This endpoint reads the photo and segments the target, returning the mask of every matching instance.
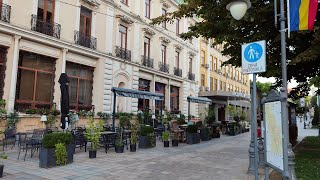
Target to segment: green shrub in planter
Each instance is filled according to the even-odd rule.
[[[55,149],[56,163],[58,165],[65,165],[67,162],[67,152],[66,147],[64,143],[59,143],[55,145]]]
[[[68,164],[73,162],[74,147],[72,143],[72,137],[71,133],[67,133],[59,132],[60,133],[55,133],[47,134],[43,137],[42,146],[40,150],[39,157],[39,166],[42,168],[49,168],[58,165]]]
[[[139,148],[145,149],[146,148],[154,147],[155,145],[155,141],[154,130],[152,126],[141,126],[140,131],[139,144]]]
[[[148,136],[148,134],[153,133],[154,133],[154,128],[151,126],[141,126],[140,133],[141,136]]]
[[[197,133],[198,129],[198,126],[194,124],[192,125],[188,125],[186,130],[188,134],[189,133]]]
[[[43,138],[42,143],[44,148],[55,148],[55,145],[59,143],[63,143],[63,144],[67,145],[72,143],[72,134],[70,133],[56,132],[58,133],[54,133],[46,134]]]

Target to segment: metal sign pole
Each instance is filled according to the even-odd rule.
[[[252,109],[253,116],[252,114],[253,120],[252,118],[253,130],[254,148],[254,162],[255,176],[255,180],[257,180],[259,179],[259,175],[258,170],[259,169],[258,164],[258,150],[257,133],[257,104],[256,98],[257,100],[256,94],[257,90],[256,83],[256,75],[254,72],[253,77],[253,97],[252,101],[253,105],[252,104],[253,110]]]

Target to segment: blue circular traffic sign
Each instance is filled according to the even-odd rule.
[[[244,58],[249,62],[254,62],[259,61],[263,54],[263,49],[261,45],[257,43],[250,43],[252,44],[248,44],[248,45],[245,49],[244,54]]]

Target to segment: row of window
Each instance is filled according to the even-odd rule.
[[[174,112],[178,112],[179,110],[179,87],[173,86],[171,84],[170,89],[170,110]],[[139,79],[139,90],[144,91],[150,91],[150,84],[151,82],[149,80]],[[138,109],[143,111],[144,110],[150,109],[149,104],[150,106],[150,101],[145,99],[139,99],[138,102]],[[158,93],[165,95],[166,84],[156,82],[155,85],[155,92]],[[158,111],[159,111],[161,107],[164,108],[165,106],[165,101],[166,99],[165,96],[163,101],[155,101],[155,110]]]
[[[240,88],[236,86],[234,86],[225,82],[222,82],[220,79],[220,87],[218,87],[218,80],[215,78],[210,77],[210,90],[214,90],[218,91],[216,90],[232,91],[244,93],[249,93],[247,92],[243,89],[242,88],[240,92]],[[203,73],[201,76],[201,86],[205,87],[205,76]]]
[[[15,109],[21,111],[28,108],[50,108],[53,103],[54,82],[55,76],[55,59],[49,57],[31,53],[23,51],[20,52],[17,79],[16,94],[16,98]],[[94,68],[73,63],[67,61],[66,68],[66,73],[68,74],[70,82],[69,85],[69,91],[70,109],[82,110],[83,109],[90,110],[92,105],[93,72]]]

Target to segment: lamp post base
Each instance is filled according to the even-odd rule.
[[[248,152],[249,152],[249,161],[248,174],[253,174],[255,173],[255,169],[254,164],[255,163],[254,160],[254,154],[255,156],[254,149],[254,144],[252,140],[251,141]]]

